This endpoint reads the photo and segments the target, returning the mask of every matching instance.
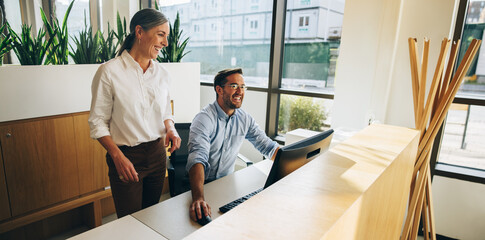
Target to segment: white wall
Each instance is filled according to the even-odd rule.
[[[424,36],[430,39],[430,52],[427,78],[429,87],[434,72],[442,38],[450,38],[454,27],[458,0],[371,0],[367,1],[346,0],[340,54],[337,67],[334,106],[332,110],[332,128],[361,129],[367,125],[370,117],[382,123],[410,127],[414,127],[413,107],[408,45],[407,38],[412,37],[418,38],[418,49],[421,55]],[[459,239],[482,239],[485,234],[485,189],[484,185],[459,180],[436,176],[433,181],[433,196],[436,230],[438,234]]]
[[[483,240],[485,235],[485,184],[474,183],[443,177],[435,176],[432,183],[433,197],[433,202],[435,217],[436,232],[441,235],[457,239],[478,240]]]
[[[95,64],[77,64],[71,65],[25,66],[0,66],[0,122],[78,112],[89,111],[91,99],[91,83],[94,75],[99,65]],[[171,96],[174,101],[175,122],[190,122],[199,110],[199,101],[200,63],[162,63],[172,76]]]
[[[334,111],[332,118],[332,127],[344,127],[361,129],[367,125],[371,117],[382,123],[410,127],[414,127],[412,93],[407,38],[412,37],[417,37],[420,47],[425,36],[431,39],[428,74],[428,80],[432,77],[438,54],[441,40],[445,37],[450,37],[453,27],[457,0],[432,0],[428,1],[412,0],[403,1],[395,0],[372,0],[368,1],[348,0],[345,6],[345,13],[339,59],[337,64]]]

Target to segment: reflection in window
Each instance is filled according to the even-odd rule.
[[[165,1],[159,1],[161,10],[172,22],[175,18],[177,11],[184,11],[185,15],[180,17],[180,26],[184,34],[190,38],[186,49],[191,52],[184,57],[182,61],[189,62],[201,62],[201,81],[213,82],[214,75],[219,71],[226,68],[241,67],[244,73],[246,84],[250,86],[267,87],[269,72],[269,67],[273,0],[267,0],[237,1],[239,0],[217,1],[192,0],[170,5]]]
[[[322,131],[329,127],[330,119],[329,120],[331,106],[332,106],[334,100],[300,96],[288,95],[282,94],[280,100],[278,127],[278,133],[283,134],[296,129],[304,129],[316,131]]]
[[[485,141],[485,107],[481,106],[468,105],[464,104],[452,104],[447,116],[446,123],[444,130],[444,134],[441,145],[439,157],[439,162],[449,164],[474,168],[485,170]]]

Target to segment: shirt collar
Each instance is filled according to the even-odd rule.
[[[220,106],[216,100],[214,103],[214,104],[216,107],[217,114],[219,119],[223,120],[227,120],[226,121],[231,117],[235,116],[239,113],[239,109],[235,109],[234,114],[231,116],[227,115]]]
[[[126,64],[137,69],[142,70],[140,66],[129,53],[128,50],[124,50],[121,55],[121,57]],[[154,70],[153,69],[154,64],[153,60],[149,60],[151,61],[149,66],[146,72]]]

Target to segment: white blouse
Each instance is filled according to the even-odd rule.
[[[171,109],[169,89],[169,84],[170,78],[168,73],[162,65],[152,60],[145,74],[139,65],[126,50],[121,55],[101,65],[98,69],[93,79],[92,86],[92,98],[90,114],[88,121],[91,129],[90,136],[95,139],[110,135],[115,143],[119,146],[123,145],[134,146],[144,142],[152,141],[164,136],[166,132],[164,121],[168,119],[173,120]]]

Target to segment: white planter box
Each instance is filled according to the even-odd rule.
[[[100,64],[77,64],[73,65],[19,66],[0,66],[0,122],[48,116],[70,113],[89,111],[91,99],[91,81]],[[194,116],[199,112],[200,90],[200,63],[163,63],[172,77],[171,95],[175,106],[175,122],[191,122]]]

